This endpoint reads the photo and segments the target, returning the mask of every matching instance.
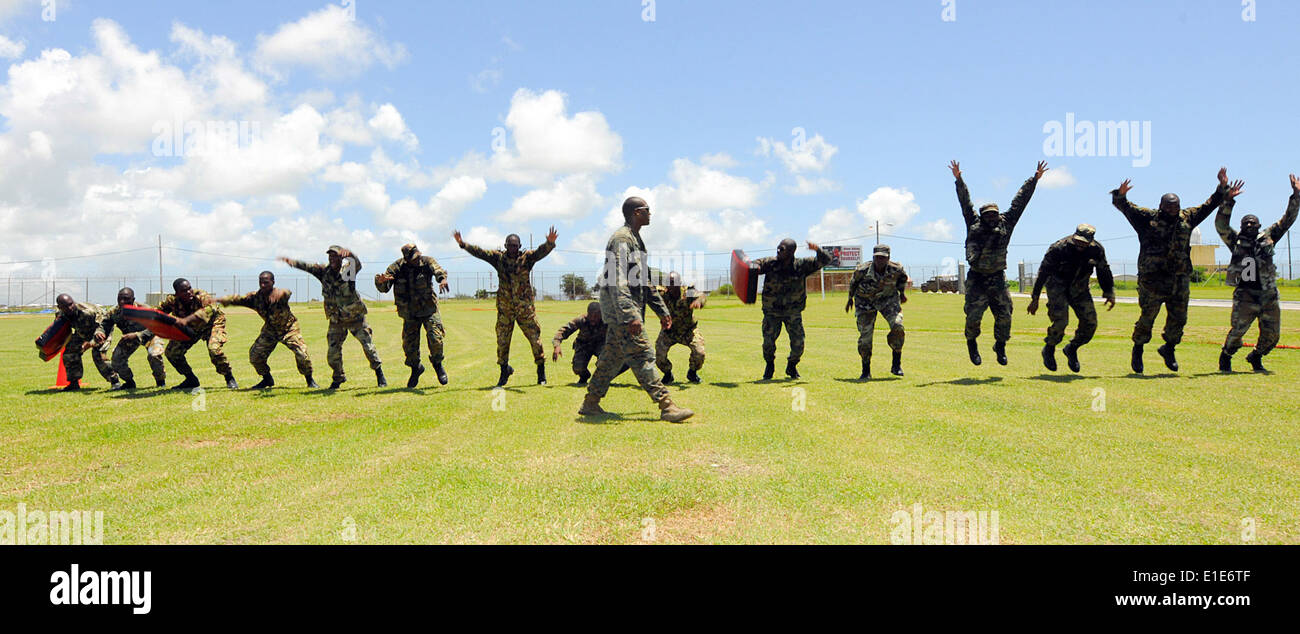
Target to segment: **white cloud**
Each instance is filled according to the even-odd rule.
[[[597,174],[615,171],[621,168],[622,138],[612,131],[603,115],[594,111],[582,111],[568,117],[565,94],[551,89],[540,94],[521,88],[512,97],[510,109],[505,119],[508,141],[513,147],[492,154],[489,167],[494,178],[518,184],[542,185],[554,176],[583,173]]]
[[[858,202],[853,212],[843,208],[826,211],[820,222],[810,230],[813,240],[837,240],[866,235],[874,235],[878,221],[881,233],[900,233],[921,210],[915,199],[915,195],[906,189],[880,187]],[[936,230],[942,225],[936,225],[930,228]]]
[[[1040,179],[1039,186],[1049,189],[1067,187],[1076,184],[1076,179],[1065,164],[1048,169]]]
[[[839,185],[830,179],[822,177],[809,177],[804,174],[824,172],[828,167],[831,159],[838,151],[837,147],[829,143],[818,133],[809,140],[802,128],[796,128],[789,147],[784,142],[769,138],[759,137],[756,152],[760,156],[777,158],[783,163],[789,173],[797,178],[795,184],[784,188],[787,193],[798,195],[809,195],[838,189]]]
[[[312,69],[321,77],[325,79],[354,76],[378,62],[390,68],[408,58],[404,45],[390,43],[374,32],[361,24],[342,6],[331,4],[294,22],[283,24],[272,36],[260,35],[254,56],[259,68],[272,75],[278,77],[291,68],[300,67]]]
[[[384,138],[400,142],[409,150],[413,150],[419,145],[416,137],[407,126],[402,116],[395,106],[387,102],[378,108],[375,115],[367,122],[370,128]]]
[[[941,240],[945,241],[952,240],[954,228],[952,224],[946,219],[939,219],[924,223],[920,227],[920,231],[923,237],[933,240]]]
[[[823,178],[809,178],[802,175],[796,175],[796,184],[792,186],[787,186],[783,189],[788,193],[799,195],[806,195],[833,191],[839,189],[839,184],[829,179]]]
[[[574,220],[587,216],[601,201],[592,178],[584,173],[561,178],[548,187],[535,189],[515,198],[509,210],[499,216],[499,219],[520,222],[536,219],[559,220]]]
[[[500,84],[503,74],[501,70],[489,68],[481,71],[469,77],[469,82],[472,89],[476,92],[481,93],[485,93]]]
[[[9,59],[15,59],[21,56],[26,48],[26,44],[20,41],[16,42],[0,34],[0,58]]]

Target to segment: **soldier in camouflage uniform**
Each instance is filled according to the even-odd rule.
[[[289,305],[291,291],[274,287],[275,278],[271,271],[262,271],[258,277],[259,290],[241,295],[234,295],[218,298],[216,302],[224,306],[239,306],[254,310],[265,322],[260,334],[250,348],[249,355],[250,363],[263,379],[252,389],[270,389],[275,383],[267,361],[277,344],[283,344],[294,353],[298,371],[303,375],[309,388],[319,387],[313,379],[312,364],[296,318]]]
[[[967,231],[965,246],[969,270],[965,283],[965,333],[970,361],[976,366],[982,363],[977,343],[984,311],[989,308],[994,318],[994,350],[999,365],[1008,364],[1005,349],[1011,334],[1012,304],[1005,277],[1007,250],[1013,230],[1024,212],[1035,190],[1037,183],[1048,168],[1046,162],[1040,160],[1035,174],[1024,182],[1014,198],[1008,211],[1003,215],[996,204],[990,203],[981,206],[977,215],[972,205],[969,192],[957,161],[952,161],[949,165],[956,182],[956,190]]]
[[[1229,226],[1236,196],[1241,190],[1241,182],[1233,183],[1216,217],[1216,229],[1232,253],[1227,276],[1227,284],[1235,286],[1230,330],[1221,352],[1219,366],[1222,372],[1231,372],[1231,357],[1242,345],[1242,338],[1254,320],[1259,320],[1259,339],[1253,351],[1246,356],[1255,372],[1266,372],[1261,359],[1277,345],[1280,334],[1280,310],[1274,259],[1275,245],[1286,233],[1295,221],[1300,210],[1300,179],[1291,174],[1292,193],[1282,218],[1262,232],[1258,218],[1251,214],[1242,218],[1240,234]]]
[[[561,345],[564,340],[575,333],[577,333],[573,346],[572,370],[579,379],[577,385],[585,385],[591,375],[587,368],[592,357],[600,357],[605,345],[607,327],[602,318],[599,302],[590,302],[587,308],[587,312],[572,319],[557,331],[552,342],[553,348],[552,359],[556,361],[562,356]]]
[[[1095,228],[1087,224],[1079,224],[1074,234],[1061,239],[1049,246],[1037,273],[1030,303],[1027,309],[1030,315],[1036,314],[1042,289],[1047,288],[1049,325],[1042,354],[1044,366],[1051,371],[1056,371],[1055,347],[1063,340],[1069,319],[1069,313],[1072,308],[1078,321],[1075,335],[1063,349],[1070,371],[1079,372],[1078,349],[1090,341],[1097,330],[1097,316],[1090,290],[1090,280],[1094,268],[1108,310],[1114,309],[1115,299],[1113,276],[1101,244],[1095,240]]]
[[[805,342],[802,313],[806,305],[806,278],[831,262],[831,255],[812,242],[807,243],[808,248],[816,253],[815,257],[795,259],[794,254],[798,246],[793,239],[786,238],[779,243],[776,257],[757,258],[750,263],[764,276],[762,292],[762,308],[763,312],[762,331],[763,337],[762,352],[765,363],[764,380],[769,380],[773,377],[776,342],[784,325],[790,340],[790,353],[787,360],[786,375],[795,380],[800,377],[797,367],[804,349]]]
[[[555,247],[558,235],[553,226],[548,232],[546,242],[535,250],[522,251],[520,237],[514,233],[506,237],[504,250],[486,250],[474,245],[465,243],[458,230],[452,235],[460,247],[476,257],[490,264],[498,274],[499,284],[496,297],[497,311],[496,335],[497,339],[497,357],[500,368],[499,386],[504,386],[514,369],[508,364],[511,338],[516,322],[531,346],[537,369],[537,384],[545,384],[545,358],[540,339],[540,327],[537,321],[534,304],[535,292],[530,280],[531,271],[535,264],[551,252]]]
[[[600,306],[603,320],[607,325],[606,343],[578,414],[582,416],[603,416],[609,414],[599,406],[621,364],[627,363],[642,387],[659,406],[661,420],[680,423],[692,416],[693,411],[676,406],[655,371],[653,350],[644,332],[644,313],[647,304],[660,316],[663,329],[671,329],[672,318],[662,298],[651,281],[647,252],[639,231],[650,222],[650,207],[640,197],[630,197],[624,201],[622,208],[625,224],[614,232],[607,244],[604,264],[599,283]]]
[[[325,314],[329,323],[327,334],[327,362],[334,373],[329,389],[336,389],[347,380],[343,364],[342,348],[349,332],[360,342],[363,352],[376,376],[378,387],[388,387],[382,368],[382,361],[373,342],[373,333],[366,320],[367,308],[356,290],[356,275],[362,267],[361,259],[348,249],[333,244],[327,251],[328,264],[314,264],[287,258],[279,258],[291,267],[308,272],[321,282]]]
[[[675,380],[672,374],[672,364],[668,357],[668,352],[674,344],[686,345],[690,350],[687,380],[692,383],[702,383],[698,373],[705,361],[705,346],[703,338],[696,328],[698,324],[693,315],[695,309],[702,308],[707,299],[707,294],[699,291],[692,285],[683,287],[681,276],[676,272],[669,272],[667,286],[658,289],[667,304],[672,320],[672,328],[661,329],[656,341],[655,350],[657,365],[663,374],[663,383],[670,384]]]
[[[1181,340],[1186,321],[1191,279],[1190,239],[1192,231],[1220,205],[1228,189],[1226,167],[1218,172],[1219,185],[1210,198],[1200,206],[1182,209],[1178,196],[1168,192],[1162,197],[1158,211],[1133,205],[1125,196],[1132,186],[1127,179],[1116,189],[1111,191],[1113,204],[1127,219],[1138,234],[1140,245],[1138,265],[1138,301],[1141,313],[1134,327],[1131,366],[1134,373],[1141,374],[1144,370],[1143,347],[1151,338],[1153,324],[1163,305],[1168,311],[1163,334],[1164,344],[1158,350],[1168,369],[1178,371],[1175,348]]]
[[[238,389],[229,361],[224,352],[224,346],[227,341],[225,313],[209,294],[201,290],[193,289],[189,281],[179,277],[173,282],[174,294],[167,295],[157,309],[175,316],[179,324],[187,326],[196,332],[196,339],[186,342],[173,340],[168,343],[165,352],[166,358],[185,379],[172,389],[183,390],[198,388],[200,384],[186,358],[186,353],[199,340],[205,341],[210,360],[219,374],[225,378],[228,389]]]
[[[59,314],[71,323],[72,331],[66,342],[62,352],[62,362],[64,366],[68,383],[64,390],[73,391],[81,389],[80,380],[84,374],[81,355],[87,350],[91,350],[92,359],[98,371],[110,384],[112,389],[116,389],[120,379],[107,360],[111,343],[105,328],[106,312],[95,304],[75,302],[71,295],[61,294],[55,299]]]
[[[858,350],[861,358],[862,370],[859,380],[871,379],[870,364],[873,345],[873,336],[877,314],[884,318],[890,329],[886,340],[892,352],[891,374],[902,377],[901,354],[905,339],[901,304],[907,301],[905,293],[908,286],[908,276],[901,264],[890,260],[890,248],[882,243],[874,247],[872,261],[859,264],[854,271],[849,288],[849,297],[845,308],[846,313],[856,305],[856,322],[859,333]]]
[[[135,389],[136,385],[129,363],[130,356],[141,346],[145,347],[148,361],[158,387],[165,387],[165,365],[163,359],[163,348],[158,337],[138,323],[124,318],[122,312],[123,307],[129,305],[137,305],[133,289],[127,287],[119,290],[116,306],[108,310],[105,318],[104,329],[107,336],[111,336],[114,326],[119,329],[122,335],[112,354],[112,367],[122,381],[109,389]]]
[[[421,329],[425,331],[429,353],[429,359],[440,384],[447,385],[448,377],[443,367],[445,330],[440,315],[433,280],[438,282],[438,290],[444,292],[448,290],[447,274],[433,257],[422,255],[415,244],[408,243],[401,248],[402,258],[391,264],[384,273],[375,276],[375,284],[380,293],[392,289],[398,314],[403,320],[402,339],[406,365],[412,369],[407,384],[408,389],[416,387],[420,376],[425,370],[419,356],[420,346],[419,341]]]

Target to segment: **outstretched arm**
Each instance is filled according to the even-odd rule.
[[[1155,216],[1157,212],[1151,209],[1138,206],[1133,204],[1127,199],[1126,195],[1132,188],[1131,181],[1126,178],[1119,187],[1111,191],[1113,205],[1121,212],[1134,228],[1141,233],[1142,226],[1150,222]]]
[[[393,263],[386,269],[384,273],[376,274],[374,282],[377,290],[382,293],[388,292],[392,287],[397,274],[400,261]]]
[[[1218,209],[1215,220],[1215,229],[1229,249],[1235,249],[1239,235],[1230,225],[1231,216],[1235,205],[1235,197],[1240,191],[1240,187],[1231,187]]]
[[[1023,214],[1036,188],[1037,183],[1048,169],[1046,161],[1039,161],[1037,167],[1035,175],[1026,180],[1015,196],[1005,217],[1009,228],[1013,228]]]
[[[491,264],[495,267],[497,263],[496,258],[497,251],[489,251],[477,246],[464,241],[459,231],[457,230],[453,232],[453,237],[460,247],[474,257],[485,261]]]
[[[956,191],[959,202],[965,223],[968,227],[977,221],[977,217],[971,202],[968,189],[963,180],[958,161],[953,160],[949,166],[955,179]]]
[[[559,236],[553,226],[549,229],[547,236],[547,241],[536,249],[525,253],[525,260],[528,266],[531,266],[545,257],[556,247],[556,240]]]
[[[1215,191],[1207,201],[1201,205],[1191,209],[1188,218],[1188,222],[1192,227],[1196,227],[1221,205],[1229,189],[1229,184],[1227,178],[1226,168],[1221,168],[1218,174],[1218,185]],[[1241,190],[1242,180],[1235,184],[1237,191]]]
[[[1295,222],[1297,218],[1297,214],[1300,209],[1300,181],[1293,173],[1290,177],[1293,192],[1289,199],[1287,208],[1282,219],[1270,226],[1268,230],[1268,234],[1272,240],[1276,242],[1281,239]]]

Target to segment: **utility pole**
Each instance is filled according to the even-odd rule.
[[[161,240],[161,236],[159,233],[157,238],[158,244],[159,268],[159,293],[163,293],[163,261]]]

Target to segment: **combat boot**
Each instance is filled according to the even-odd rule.
[[[870,360],[870,355],[865,355],[861,357],[861,373],[858,380],[862,381],[871,379]]]
[[[192,373],[182,375],[185,377],[183,382],[173,387],[172,390],[187,390],[200,387],[200,383],[196,376]]]
[[[328,388],[330,390],[337,390],[342,384],[346,382],[346,378],[334,378]],[[385,386],[381,382],[380,387]]]
[[[1157,349],[1158,354],[1162,357],[1167,368],[1172,371],[1177,372],[1179,368],[1175,355],[1174,346],[1168,343],[1166,343]]]
[[[537,363],[537,385],[546,385],[545,365],[543,361],[543,363]]]
[[[267,389],[272,387],[276,384],[270,373],[263,376],[261,381],[253,386],[251,389]]]
[[[501,364],[500,376],[496,387],[502,387],[506,385],[510,376],[513,374],[514,370],[509,364]]]
[[[449,381],[448,375],[445,371],[441,362],[431,364],[438,380],[441,385],[447,385]]]
[[[1043,364],[1049,371],[1055,372],[1058,368],[1055,356],[1055,346],[1050,344],[1045,344],[1041,352]]]
[[[1219,358],[1219,372],[1230,373],[1232,372],[1232,355],[1222,351]]]
[[[661,382],[665,384],[671,384],[675,382],[675,378],[671,370],[665,370],[662,377]]]
[[[232,373],[228,373],[223,376],[226,380],[226,384],[228,389],[233,390],[238,389],[238,385]]]
[[[894,350],[892,356],[891,373],[900,377],[904,376],[901,366],[901,350]]]
[[[1138,374],[1142,374],[1144,370],[1143,355],[1143,344],[1137,344],[1135,343],[1132,349],[1131,358],[1131,368],[1134,373]]]
[[[774,373],[774,360],[769,359],[765,361],[766,364],[762,379],[763,380],[772,380]]]
[[[702,382],[701,378],[695,369],[688,369],[687,380],[691,383],[698,384]]]
[[[1008,364],[1008,359],[1006,355],[1006,341],[994,341],[993,350],[995,352],[997,363],[1004,366]]]
[[[969,358],[973,365],[979,366],[982,362],[982,359],[978,349],[977,339],[968,339],[967,341]]]
[[[661,410],[660,416],[661,420],[674,423],[682,422],[694,415],[694,412],[688,409],[682,408],[674,404],[668,395],[659,401],[659,405]]]
[[[79,380],[71,380],[66,386],[62,388],[62,391],[77,391],[81,389]]]
[[[1071,371],[1077,373],[1082,369],[1077,355],[1078,349],[1073,343],[1068,343],[1062,349],[1063,353],[1067,360],[1067,365]]]
[[[584,400],[578,412],[578,416],[608,416],[609,413],[601,408],[599,404],[600,399],[589,393],[584,398]]]
[[[111,392],[112,391],[126,390],[129,389],[131,390],[136,389],[136,385],[132,379],[127,381],[122,381],[114,384],[109,388]]]
[[[377,387],[383,388],[388,386],[385,375],[384,374],[382,368],[376,368],[375,372],[377,383]],[[346,379],[340,379],[338,383],[342,383]]]
[[[787,376],[791,379],[798,379],[802,377],[797,370],[797,362],[793,361],[788,361],[787,366],[785,372]]]
[[[425,370],[425,369],[422,363],[411,368],[411,372],[407,384],[407,388],[414,388],[418,386],[419,378]]]
[[[586,385],[591,375],[588,371],[584,369],[578,374],[578,378],[577,385],[581,386]]]
[[[319,385],[315,382],[311,374],[307,374],[305,378],[306,380],[306,386],[310,389],[318,389]]]
[[[157,378],[156,381],[156,387],[164,387],[166,386],[166,382],[165,378]]]
[[[1251,364],[1253,372],[1267,372],[1267,370],[1262,363],[1262,355],[1259,354],[1257,350],[1254,350],[1246,356],[1246,360]]]

